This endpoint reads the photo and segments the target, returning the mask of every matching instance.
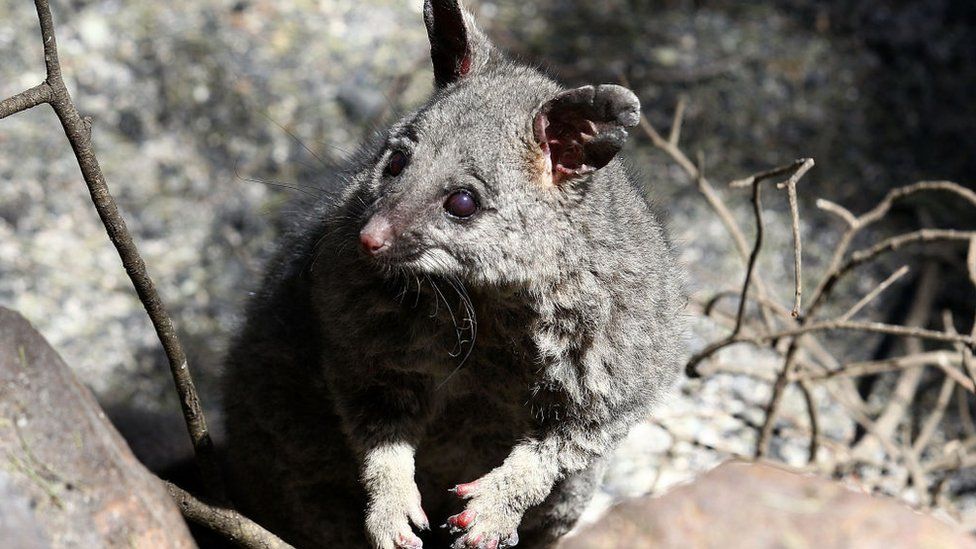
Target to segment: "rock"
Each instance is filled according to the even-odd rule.
[[[806,548],[874,547],[888,549],[916,547],[976,547],[976,541],[961,530],[929,516],[915,512],[894,500],[853,491],[839,483],[766,464],[727,462],[690,484],[680,487],[661,497],[636,499],[618,505],[599,521],[562,542],[561,549],[732,547],[767,548]]]
[[[5,547],[31,548],[38,547],[124,547],[195,548],[183,518],[159,481],[140,464],[99,407],[89,390],[80,384],[62,360],[37,331],[19,314],[0,306],[0,539]]]

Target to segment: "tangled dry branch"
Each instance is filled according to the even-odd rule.
[[[818,462],[818,450],[825,444],[836,447],[840,441],[827,439],[820,431],[819,406],[812,393],[815,384],[889,372],[901,372],[891,400],[875,419],[857,393],[828,386],[827,391],[845,408],[850,418],[868,433],[892,460],[902,463],[909,472],[908,478],[922,506],[935,505],[947,472],[972,464],[966,449],[976,446],[976,434],[965,398],[976,389],[976,366],[973,358],[976,347],[976,320],[971,334],[959,335],[948,317],[942,330],[926,329],[922,320],[931,306],[931,292],[917,291],[915,312],[904,325],[852,320],[859,312],[910,271],[903,265],[841,314],[826,318],[820,313],[834,296],[838,284],[861,267],[896,251],[920,243],[968,243],[967,268],[971,282],[976,288],[976,231],[925,228],[882,239],[865,248],[850,251],[856,237],[885,218],[895,203],[921,193],[947,193],[976,208],[976,192],[949,181],[925,181],[891,190],[875,207],[860,216],[828,200],[817,200],[818,208],[839,218],[846,227],[826,269],[803,308],[801,229],[797,201],[796,185],[815,163],[807,158],[730,183],[730,188],[750,188],[756,237],[751,248],[747,248],[744,231],[714,187],[681,149],[678,142],[685,108],[682,101],[675,112],[669,137],[665,138],[644,118],[641,125],[648,138],[686,173],[724,225],[745,265],[744,283],[738,291],[725,290],[698,301],[703,314],[731,327],[727,336],[705,346],[687,361],[687,374],[694,378],[723,373],[746,375],[772,385],[754,450],[754,458],[766,457],[788,387],[796,386],[808,414],[809,460],[810,467],[834,474],[854,467],[859,460],[868,460],[865,441],[835,454],[841,457]],[[777,178],[786,178],[776,186],[787,191],[792,228],[794,265],[794,298],[791,310],[775,301],[755,267],[763,247],[765,231],[762,200],[762,182]],[[827,349],[821,336],[835,330],[887,334],[905,339],[908,354],[880,361],[843,363]],[[913,440],[895,434],[896,428],[907,419],[908,406],[918,389],[921,372],[926,366],[938,369],[944,376],[935,404]],[[771,379],[747,367],[736,369],[722,367],[716,354],[734,344],[750,344],[767,350],[779,357],[779,367]],[[943,446],[932,442],[954,394],[958,400],[963,423],[969,425],[967,437]],[[729,298],[738,298],[736,313],[720,313],[719,303]],[[924,351],[919,340],[942,347],[938,350]],[[919,281],[935,280],[925,267]],[[760,312],[755,318],[746,313],[752,306]],[[708,361],[712,367],[706,370],[701,366]]]

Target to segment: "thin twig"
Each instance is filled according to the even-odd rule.
[[[795,334],[799,336],[792,339],[785,356],[781,370],[777,374],[776,380],[773,385],[772,392],[764,411],[764,420],[756,444],[754,454],[757,459],[765,456],[768,450],[769,442],[773,434],[780,403],[792,378],[802,340],[802,334]]]
[[[976,342],[976,338],[967,335],[951,334],[941,331],[874,322],[829,320],[771,333],[748,336],[740,335],[731,339],[727,338],[708,345],[689,359],[689,363],[697,364],[724,348],[734,344],[745,343],[760,345],[784,338],[817,332],[834,331],[857,331],[886,334],[907,337],[915,337],[934,341],[972,345]]]
[[[947,181],[923,181],[890,190],[877,206],[859,217],[859,224],[863,226],[874,223],[884,217],[893,205],[896,202],[918,193],[935,191],[948,192],[956,195],[976,208],[976,192],[956,183]]]
[[[46,81],[0,102],[0,120],[8,116],[34,107],[49,102],[51,98],[51,89]]]
[[[808,382],[804,381],[800,381],[798,385],[803,396],[808,414],[810,429],[809,447],[808,464],[815,464],[819,447],[820,427],[819,414],[816,402],[812,394],[812,388]]]
[[[872,301],[895,282],[909,272],[909,267],[904,265],[873,289],[847,311],[839,317],[839,320],[844,321],[848,320],[855,315],[864,307]]]
[[[787,164],[779,166],[753,174],[747,177],[730,182],[728,187],[735,188],[743,188],[752,186],[766,180],[771,179],[791,173],[795,174],[801,170],[800,177],[813,166],[812,159],[799,159]],[[808,163],[810,165],[805,167]]]
[[[920,456],[928,445],[938,426],[942,419],[951,399],[953,391],[956,385],[954,380],[950,377],[946,376],[943,381],[936,403],[932,411],[920,430],[919,434],[912,446],[912,449],[916,456]]]
[[[761,250],[764,236],[764,228],[761,198],[761,190],[762,186],[757,183],[752,186],[752,200],[753,208],[756,224],[756,232],[754,244],[748,260],[746,272],[741,293],[740,301],[736,316],[736,322],[732,332],[729,337],[732,338],[738,336],[741,331],[743,321],[748,301],[748,295],[758,257]]]
[[[820,209],[832,213],[843,220],[850,228],[858,223],[856,216],[844,207],[823,198],[818,198],[816,201],[816,206]]]
[[[802,284],[802,254],[798,203],[796,186],[799,181],[814,165],[814,159],[807,158],[803,163],[790,177],[787,181],[778,185],[779,189],[785,186],[788,192],[788,199],[791,216],[791,223],[794,246],[794,269],[795,279],[794,304],[790,315],[796,319],[800,313],[803,289]]]
[[[972,349],[963,345],[957,344],[956,349],[960,356],[960,361],[963,369],[968,377],[974,388],[976,388],[976,372],[974,368],[972,357]],[[959,334],[956,330],[952,313],[950,310],[944,310],[942,315],[944,328],[947,333],[954,334]],[[960,385],[965,388],[965,383]]]
[[[942,367],[953,364],[956,360],[950,352],[945,350],[909,354],[901,356],[872,361],[854,362],[843,366],[837,369],[823,372],[800,374],[797,379],[804,379],[812,381],[819,381],[844,377],[856,377],[872,375],[911,368],[930,366]]]
[[[706,316],[711,316],[722,299],[731,298],[741,299],[741,288],[736,290],[728,290],[720,292],[716,294],[706,301],[703,302],[699,301],[695,302],[700,305],[702,314]],[[783,316],[790,316],[790,311],[776,302],[760,296],[752,296],[747,299],[755,302],[760,305],[767,307]]]
[[[680,137],[683,124],[686,105],[686,101],[684,97],[680,97],[676,106],[672,124],[669,132],[668,143],[673,146],[677,147],[680,141]]]
[[[970,437],[976,437],[976,422],[973,418],[969,408],[969,403],[967,395],[962,387],[958,386],[956,391],[957,395],[957,411],[963,431]]]
[[[250,549],[294,549],[293,547],[259,525],[234,510],[208,504],[196,498],[188,492],[168,481],[162,481],[170,495],[176,502],[184,516],[188,520],[218,533],[242,547]]]
[[[969,345],[961,350],[964,369],[976,385],[976,359],[974,356],[976,349],[973,345]],[[967,254],[967,269],[972,286],[976,289],[976,236],[971,238]],[[974,313],[970,334],[972,339],[976,339],[976,313]]]

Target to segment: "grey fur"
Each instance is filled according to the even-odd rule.
[[[467,74],[444,72],[432,99],[366,147],[334,183],[335,193],[295,215],[228,356],[224,390],[231,483],[239,507],[299,547],[417,547],[428,516],[437,524],[465,508],[476,515],[468,527],[422,533],[427,547],[504,547],[521,538],[520,547],[546,547],[573,526],[599,480],[605,457],[673,384],[683,353],[684,332],[682,276],[663,229],[633,181],[613,156],[637,118],[637,97],[616,85],[567,92],[538,71],[506,61],[462,11],[471,61]],[[590,118],[594,134],[582,137],[584,161],[592,141],[609,143],[591,168],[554,177],[535,122],[557,97],[575,103],[565,112]],[[371,220],[391,228],[391,246],[376,257],[356,249],[360,232]],[[481,211],[461,221],[443,212],[444,197],[461,187],[477,195]],[[409,165],[395,178],[385,170],[393,150],[409,154]],[[425,13],[433,45],[443,42],[431,20],[438,13],[428,0]],[[460,498],[447,489],[479,478],[476,486],[460,486]],[[440,10],[462,9],[452,0],[441,0]]]

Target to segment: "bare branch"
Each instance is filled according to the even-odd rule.
[[[967,268],[970,280],[976,290],[976,234],[970,240],[967,256]],[[973,373],[976,368],[976,364],[974,364],[974,355],[975,350],[972,345],[968,349],[964,349],[964,362],[968,370],[976,383],[976,374]],[[976,315],[974,315],[970,334],[972,339],[976,339]]]
[[[972,358],[972,350],[962,345],[957,344],[956,349],[960,356],[960,361],[967,376],[973,387],[976,388],[976,371],[974,371],[974,366]],[[952,313],[950,310],[944,310],[942,316],[944,329],[948,333],[953,334],[957,334]],[[966,383],[961,383],[961,386],[965,387]]]
[[[909,272],[909,267],[904,265],[873,289],[854,305],[845,313],[839,317],[840,322],[848,320],[860,311],[864,307],[872,301],[895,282]]]
[[[856,377],[877,374],[911,368],[934,366],[942,368],[947,365],[954,365],[958,360],[949,351],[941,350],[918,353],[872,361],[854,362],[843,366],[837,369],[822,372],[802,374],[797,378],[813,381],[818,381],[832,379],[840,377]]]
[[[976,288],[976,235],[970,241],[967,256],[967,270],[971,281]]]
[[[789,173],[797,173],[809,162],[809,167],[804,168],[800,177],[813,166],[812,159],[798,159],[791,163],[753,174],[745,178],[735,180],[729,183],[729,187],[736,188],[742,188],[752,186],[763,181],[785,175]]]
[[[728,290],[717,293],[711,298],[701,304],[702,312],[705,316],[711,316],[720,301],[727,298],[741,298],[741,288],[738,290]],[[747,298],[772,310],[785,317],[790,316],[790,311],[785,308],[781,305],[767,298],[759,296],[754,296]]]
[[[852,253],[850,260],[840,270],[839,276],[861,264],[869,261],[884,253],[897,250],[907,245],[920,242],[946,241],[957,240],[970,240],[976,237],[976,232],[950,229],[922,229],[886,239],[869,248]]]
[[[773,434],[774,427],[780,403],[784,395],[792,377],[801,344],[802,336],[793,338],[786,353],[783,365],[774,382],[771,396],[765,408],[764,420],[756,444],[754,454],[756,458],[764,457],[767,452],[769,442]]]
[[[835,320],[816,323],[800,328],[785,330],[781,332],[761,337],[762,340],[768,341],[775,338],[814,332],[838,330],[849,331],[859,331],[925,339],[942,342],[956,342],[971,345],[976,341],[970,336],[955,335],[933,330],[874,322],[842,321]]]
[[[818,198],[816,201],[816,206],[820,209],[832,213],[842,219],[850,227],[856,225],[858,219],[848,210],[838,204],[822,198]]]
[[[191,494],[172,483],[167,481],[162,481],[171,496],[176,502],[186,519],[220,534],[236,543],[242,547],[250,549],[293,549],[293,547],[259,525],[234,510],[210,505],[196,498]]]
[[[884,217],[895,202],[918,193],[937,191],[953,193],[972,205],[976,207],[976,192],[953,182],[945,181],[924,181],[890,190],[878,205],[858,218],[858,222],[861,228],[874,223]]]
[[[794,304],[790,315],[794,318],[799,317],[802,295],[802,254],[799,215],[796,186],[799,181],[814,165],[814,160],[807,158],[786,182],[778,185],[781,189],[784,185],[788,192],[788,198],[791,215],[791,222],[794,245],[794,269],[795,277]]]
[[[748,294],[756,264],[762,246],[764,234],[764,228],[761,199],[761,187],[758,183],[753,185],[752,190],[752,201],[754,214],[756,222],[756,234],[754,244],[748,260],[746,272],[741,293],[740,301],[737,313],[735,326],[729,337],[734,338],[740,333],[748,299]]]
[[[808,413],[808,417],[810,424],[810,430],[809,449],[808,464],[812,464],[816,462],[819,447],[820,427],[819,414],[816,402],[812,394],[812,388],[808,382],[804,381],[800,381],[798,385],[804,398],[805,403]]]
[[[677,147],[680,140],[680,136],[682,128],[686,103],[685,99],[683,97],[678,100],[668,139],[668,143],[673,146]]]
[[[844,321],[830,320],[783,330],[776,332],[751,336],[741,335],[732,338],[728,338],[712,343],[693,355],[689,360],[689,364],[697,365],[720,350],[731,345],[743,343],[761,345],[784,338],[819,332],[836,331],[856,331],[886,334],[907,337],[915,337],[934,341],[970,345],[976,344],[976,338],[966,335],[952,334],[933,330],[874,322]]]
[[[912,446],[912,450],[916,456],[920,456],[927,446],[935,432],[949,404],[954,389],[956,385],[952,377],[946,376],[940,389],[935,406],[927,419],[921,429],[918,436]]]
[[[976,423],[973,418],[969,408],[968,400],[963,388],[961,386],[957,386],[956,396],[957,404],[957,411],[963,431],[970,437],[976,437]]]
[[[51,97],[51,90],[46,81],[40,84],[9,98],[0,101],[0,120],[9,116],[45,103],[49,102]]]
[[[854,252],[848,260],[842,263],[838,262],[829,269],[828,274],[816,290],[806,313],[811,316],[823,302],[824,298],[830,293],[837,282],[858,266],[873,260],[880,256],[908,245],[923,242],[968,240],[976,236],[976,232],[950,229],[922,229],[915,231],[895,236],[884,240],[868,248]],[[855,234],[852,230],[843,237],[841,247],[837,250],[845,250]]]

